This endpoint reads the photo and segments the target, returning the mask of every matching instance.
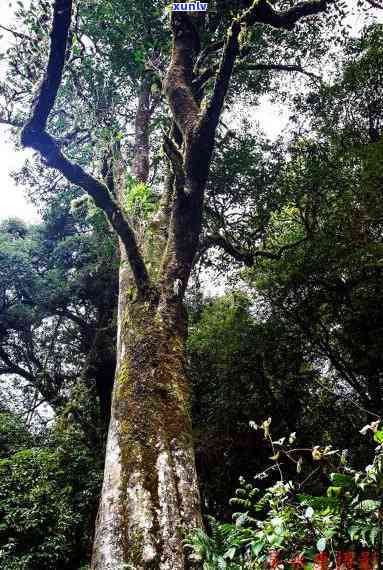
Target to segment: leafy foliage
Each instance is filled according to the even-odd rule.
[[[102,468],[92,452],[84,446],[81,440],[81,433],[73,427],[64,431],[47,430],[43,444],[41,438],[33,438],[25,429],[17,416],[1,413],[0,419],[2,427],[9,426],[11,422],[19,427],[16,438],[14,429],[8,431],[2,444],[3,453],[0,462],[0,565],[10,570],[39,568],[44,569],[59,568],[68,569],[79,568],[88,558],[94,517],[102,474]]]
[[[85,221],[78,212],[74,218],[68,209],[53,210],[43,225],[28,227],[15,220],[5,221],[0,230],[0,266],[2,274],[0,293],[2,308],[0,316],[0,372],[5,390],[11,378],[16,383],[14,392],[22,392],[25,408],[33,410],[37,403],[45,402],[54,410],[59,410],[66,405],[77,382],[81,381],[94,389],[94,398],[98,396],[102,410],[100,415],[107,413],[100,384],[97,379],[100,374],[106,389],[109,375],[109,396],[113,380],[114,368],[115,301],[117,293],[117,265],[115,257],[115,241],[106,231],[104,218],[100,228],[92,217],[93,232],[81,230],[91,221]],[[95,405],[92,433],[97,431],[96,425],[99,421],[99,414]],[[97,330],[103,338],[98,340],[93,337]],[[98,363],[95,371],[94,360]]]
[[[346,397],[336,391],[336,387],[320,368],[306,356],[305,337],[289,330],[280,320],[274,319],[272,315],[268,318],[252,304],[251,298],[238,290],[217,299],[203,302],[190,299],[191,318],[188,343],[190,358],[190,370],[193,381],[193,416],[197,464],[200,474],[203,503],[207,512],[226,520],[230,519],[233,510],[226,504],[234,492],[240,475],[248,477],[263,467],[268,455],[264,447],[260,447],[260,433],[248,430],[249,421],[256,415],[273,416],[276,430],[281,433],[298,431],[303,445],[310,446],[313,430],[325,444],[349,448],[352,454],[362,462],[366,460],[366,451],[361,437],[350,438],[350,418],[363,422],[366,417]]]
[[[187,545],[193,550],[193,556],[202,561],[208,569],[210,560],[221,560],[222,568],[261,568],[266,561],[273,567],[278,564],[303,564],[317,559],[319,553],[327,552],[328,560],[335,557],[335,551],[366,548],[382,553],[382,523],[381,519],[383,475],[383,453],[381,444],[375,451],[373,462],[362,471],[355,470],[347,462],[345,451],[340,452],[329,447],[314,446],[310,449],[295,449],[295,432],[274,442],[271,431],[271,418],[261,424],[260,429],[273,454],[271,465],[255,477],[257,483],[270,477],[273,472],[279,472],[279,480],[261,492],[259,488],[241,478],[240,486],[231,502],[243,510],[234,514],[235,524],[220,524],[214,521],[212,525],[211,537],[200,531],[192,535]],[[328,476],[327,490],[324,495],[314,496],[304,492],[305,483],[320,470]],[[283,478],[284,458],[296,464],[297,473],[291,481]],[[383,432],[378,429],[379,420],[365,427],[374,431],[374,440],[383,439]],[[303,464],[312,463],[311,472],[302,472],[303,455],[308,455]],[[224,566],[226,560],[231,560],[230,565]],[[258,428],[252,421],[252,427]],[[224,536],[224,540],[216,539]]]
[[[128,177],[125,193],[124,206],[128,215],[134,218],[144,220],[148,219],[153,213],[157,211],[158,203],[149,185],[145,183],[136,181],[133,177]]]

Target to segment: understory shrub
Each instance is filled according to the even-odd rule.
[[[230,501],[240,509],[233,515],[234,523],[220,523],[209,516],[209,532],[199,529],[189,536],[185,546],[191,550],[190,558],[202,562],[204,570],[222,569],[231,570],[267,568],[326,568],[330,565],[339,569],[356,568],[371,569],[379,566],[382,553],[383,509],[383,432],[380,419],[368,424],[360,431],[365,435],[370,433],[376,446],[371,463],[362,470],[353,469],[347,451],[316,445],[310,448],[300,448],[295,445],[296,433],[274,440],[271,431],[271,417],[258,426],[250,421],[251,428],[262,431],[263,439],[270,449],[272,464],[254,477],[254,483],[241,479],[235,497]],[[318,494],[307,492],[307,488],[313,489],[314,479],[318,489],[322,484],[323,492]],[[290,470],[293,464],[295,473]]]

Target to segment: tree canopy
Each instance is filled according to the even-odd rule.
[[[16,27],[1,27],[11,40],[2,58],[6,75],[0,85],[0,122],[9,125],[15,146],[33,147],[34,154],[14,176],[41,213],[41,223],[32,225],[15,218],[0,222],[0,563],[7,569],[61,568],[103,570],[113,567],[183,569],[193,560],[205,569],[274,567],[281,561],[291,565],[348,548],[357,554],[366,546],[382,555],[381,486],[381,425],[383,389],[382,333],[383,33],[380,1],[259,2],[214,0],[206,12],[176,13],[164,2],[35,0],[15,3]],[[254,118],[267,98],[289,115],[287,126],[272,140]],[[360,430],[364,424],[378,446],[374,453]],[[211,517],[207,535],[202,529],[201,514]],[[356,14],[362,24],[356,29],[348,24]],[[247,482],[257,474],[256,486]]]

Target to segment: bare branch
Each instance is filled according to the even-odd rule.
[[[14,37],[22,39],[27,39],[27,40],[32,42],[34,41],[33,38],[27,35],[20,32],[18,32],[12,29],[0,24],[0,29],[4,31],[13,35]]]
[[[68,132],[65,136],[57,140],[60,147],[68,145],[77,139],[76,143],[83,142],[86,140],[91,140],[91,135],[88,128],[82,128],[74,126],[72,130]],[[82,135],[80,139],[80,135]]]
[[[256,63],[239,62],[233,71],[233,74],[239,71],[276,71],[297,72],[305,75],[315,80],[321,80],[321,77],[313,73],[306,70],[299,65],[291,64]],[[198,90],[210,79],[215,75],[217,68],[215,67],[210,67],[203,72],[198,78],[193,81],[193,86]]]
[[[280,247],[277,251],[257,250],[253,251],[244,249],[237,246],[220,234],[213,234],[215,235],[210,235],[205,238],[200,247],[203,251],[207,251],[210,247],[218,247],[222,249],[237,261],[245,264],[246,266],[251,267],[254,265],[255,259],[260,257],[270,259],[277,260],[281,259],[282,255],[284,252],[295,248],[306,241],[306,237],[300,240]]]
[[[19,128],[23,127],[23,124],[19,121],[12,119],[7,119],[4,117],[0,117],[0,124],[2,124]]]
[[[235,71],[245,70],[252,71],[276,71],[297,72],[305,75],[313,79],[317,80],[321,80],[321,77],[313,73],[306,70],[299,65],[262,63],[256,63],[242,64],[240,63]]]

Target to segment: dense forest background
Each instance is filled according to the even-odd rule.
[[[313,448],[347,450],[347,460],[357,471],[373,461],[374,449],[359,430],[382,416],[383,389],[383,198],[383,29],[380,3],[352,3],[337,6],[291,35],[267,26],[244,33],[241,46],[243,62],[234,76],[219,129],[205,204],[197,257],[185,301],[188,311],[188,371],[191,379],[193,432],[203,514],[229,523],[238,506],[230,502],[242,478],[249,481],[270,464],[270,450],[264,440],[265,430],[251,428],[271,417],[274,440],[295,432],[300,448],[310,452],[301,469],[286,464],[287,480],[310,475]],[[0,566],[5,569],[80,569],[88,566],[99,499],[115,369],[119,256],[117,239],[100,208],[36,156],[13,175],[40,211],[42,223],[30,225],[16,218],[1,221],[0,234]],[[133,132],[136,84],[144,69],[149,77],[152,101],[150,176],[146,184],[134,185],[132,176],[127,180],[126,207],[140,232],[159,204],[158,187],[165,183],[161,134],[170,127],[159,77],[163,62],[148,46],[148,33],[154,45],[167,44],[166,16],[144,15],[142,5],[106,2],[77,3],[66,78],[49,125],[68,156],[98,172],[103,170],[111,138],[122,144],[128,169],[135,155]],[[45,67],[51,20],[51,3],[35,0],[27,7],[16,1],[17,22],[9,49],[2,56],[7,65],[7,77],[0,87],[2,120],[11,126],[16,147],[29,109],[33,90]],[[288,127],[275,141],[268,140],[252,116],[264,95],[284,106],[289,115]],[[307,481],[306,493],[324,494],[329,467],[323,466]],[[265,489],[276,481],[274,471],[256,486]],[[257,64],[247,62],[247,53],[263,54]],[[350,28],[351,14],[357,14],[359,26]],[[125,33],[135,38],[130,44],[120,41]]]

